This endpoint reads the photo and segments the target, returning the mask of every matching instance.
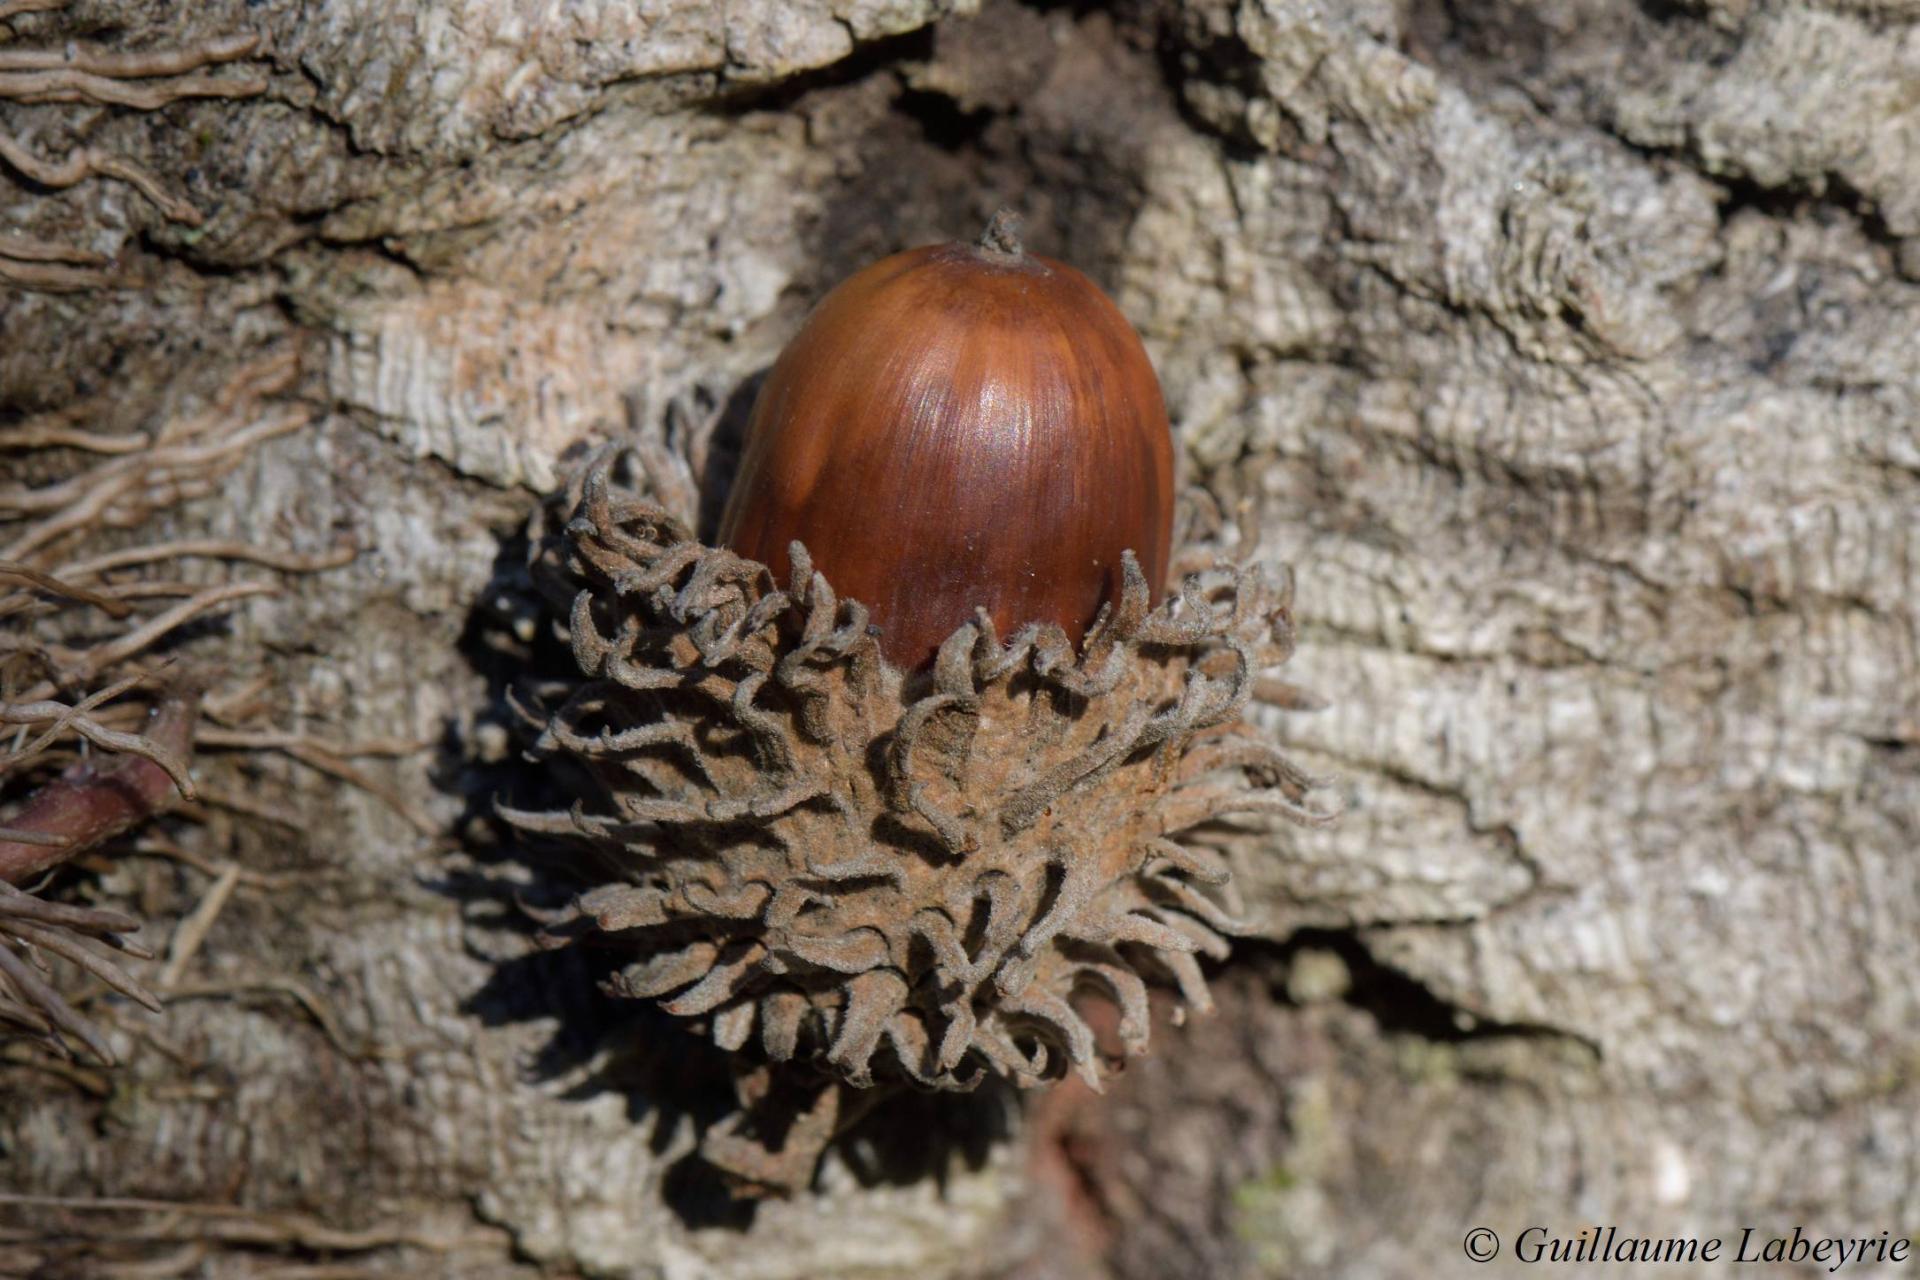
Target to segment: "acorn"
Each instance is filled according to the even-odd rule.
[[[1122,552],[1132,550],[1156,588],[1166,577],[1174,506],[1172,437],[1157,377],[1138,336],[1113,302],[1085,275],[1063,263],[1022,251],[1014,217],[1003,209],[977,243],[933,245],[897,254],[865,268],[830,292],[780,356],[756,400],[741,465],[720,529],[720,544],[770,567],[779,581],[790,571],[787,546],[799,539],[838,591],[867,605],[887,658],[904,667],[923,665],[952,630],[983,607],[1003,633],[1029,622],[1053,623],[1078,645],[1101,605],[1119,594]]]
[[[743,1111],[705,1134],[702,1153],[745,1185],[785,1192],[804,1185],[855,1096],[901,1087],[964,1091],[994,1077],[1033,1087],[1075,1072],[1095,1087],[1120,1058],[1147,1050],[1150,984],[1171,987],[1186,1011],[1211,1007],[1200,957],[1223,958],[1242,921],[1232,885],[1233,820],[1263,814],[1317,826],[1333,814],[1308,802],[1318,785],[1243,715],[1253,697],[1295,690],[1268,675],[1292,654],[1291,577],[1222,559],[1169,585],[1173,452],[1156,378],[1136,336],[1099,289],[1066,265],[1022,253],[999,218],[981,243],[911,250],[860,272],[826,297],[779,360],[757,402],[719,548],[694,536],[697,490],[687,458],[647,436],[607,446],[580,468],[535,522],[531,567],[580,674],[531,698],[532,754],[583,780],[568,808],[500,811],[530,835],[590,845],[614,871],[548,927],[551,942],[614,948],[624,962],[604,988],[687,1019],[741,1064]],[[1119,1011],[1112,1039],[1097,1038],[1080,1011],[1087,999],[1109,1000]],[[1196,519],[1178,561],[1207,562],[1220,530]]]

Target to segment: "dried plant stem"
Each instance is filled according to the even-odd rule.
[[[139,920],[127,913],[105,908],[80,907],[46,901],[8,886],[0,886],[0,914],[12,919],[37,922],[96,933],[117,933],[133,931],[139,929]]]
[[[68,959],[115,990],[134,999],[153,1012],[159,1012],[162,1006],[157,998],[143,986],[121,971],[106,958],[84,945],[84,936],[71,931],[14,921],[8,928],[15,937]],[[146,959],[152,957],[142,949],[138,952],[124,943],[122,949]]]
[[[71,187],[95,176],[112,178],[132,185],[170,219],[190,225],[198,225],[204,220],[198,210],[185,200],[166,191],[152,174],[132,161],[92,148],[80,148],[58,161],[44,159],[35,155],[6,134],[0,132],[0,161],[35,183],[57,189]]]
[[[52,1025],[40,1012],[29,1006],[4,997],[0,997],[0,1021],[7,1021],[43,1036],[52,1030]]]
[[[244,32],[181,48],[121,53],[71,43],[59,49],[0,48],[0,100],[26,104],[83,103],[152,111],[187,98],[245,98],[265,92],[265,77],[203,74],[205,68],[253,56],[261,45],[258,36]],[[81,147],[56,160],[38,155],[13,136],[0,131],[0,163],[40,186],[64,190],[97,176],[124,182],[134,187],[169,220],[193,227],[205,219],[193,204],[169,190],[155,174],[130,159],[91,147]],[[31,287],[59,290],[111,283],[111,278],[75,265],[73,256],[18,256],[0,249],[0,277]],[[44,0],[16,0],[0,7],[0,18],[60,7]]]
[[[298,833],[303,827],[283,808],[279,808],[243,794],[203,785],[200,789],[200,801],[182,805],[179,811],[182,817],[197,823],[207,823],[213,810],[222,810],[252,818],[290,833]]]
[[[51,845],[14,840],[0,842],[0,881],[17,886],[159,812],[172,799],[176,785],[189,797],[193,789],[184,764],[197,714],[198,692],[192,690],[161,703],[147,735],[122,735],[85,727],[87,718],[55,703],[25,708],[0,707],[0,722],[33,723],[64,715],[75,730],[90,738],[99,733],[111,750],[122,752],[101,763],[82,761],[34,793],[8,823],[14,829],[62,838],[63,844]]]
[[[125,617],[132,611],[124,604],[19,562],[0,560],[0,577],[9,577],[57,594],[95,606],[115,618]]]
[[[58,51],[36,49],[0,50],[0,74],[17,72],[65,70],[116,79],[137,79],[180,75],[209,65],[245,59],[259,49],[259,38],[249,33],[211,40],[198,48],[118,53],[80,45],[70,45]],[[0,92],[4,92],[4,81],[0,81]]]
[[[120,79],[67,68],[10,72],[0,69],[0,97],[28,104],[81,102],[151,111],[186,98],[236,98],[253,96],[264,91],[266,82],[262,77],[233,78],[212,76],[181,76],[157,85],[132,84]],[[199,218],[197,210],[191,210],[194,220]]]
[[[247,562],[287,572],[306,573],[341,567],[351,562],[360,553],[357,547],[345,545],[323,553],[304,554],[257,547],[231,540],[209,539],[189,539],[124,549],[89,558],[63,567],[60,571],[66,581],[87,579],[112,570],[161,561],[172,561],[189,558],[208,558]]]
[[[0,489],[0,526],[8,538],[0,557],[0,619],[31,618],[36,630],[0,636],[0,728],[10,739],[0,754],[0,782],[65,766],[13,805],[0,826],[0,1020],[65,1056],[74,1044],[111,1063],[108,1037],[77,1010],[112,993],[158,1009],[157,997],[115,964],[112,952],[152,956],[120,935],[139,926],[131,916],[45,902],[14,887],[91,851],[177,802],[190,807],[197,790],[188,770],[203,709],[198,681],[169,677],[146,724],[132,722],[141,706],[114,700],[173,664],[151,655],[186,629],[249,598],[279,591],[268,581],[189,583],[151,576],[155,564],[197,557],[300,573],[345,564],[355,553],[350,546],[307,555],[251,547],[232,539],[181,539],[105,549],[87,542],[100,529],[136,526],[170,505],[211,490],[256,446],[307,424],[312,412],[297,403],[262,408],[262,399],[289,389],[298,373],[297,352],[288,346],[243,366],[203,411],[171,418],[149,435],[112,436],[85,429],[102,405],[96,398],[0,431],[0,450],[72,449],[81,456],[57,459],[79,470],[36,489],[15,485]],[[228,860],[198,905],[175,930],[160,985],[176,988],[244,875]],[[162,73],[184,64],[178,56],[113,61],[88,53],[97,69]],[[64,962],[97,981],[80,995],[61,995],[49,978],[52,961]],[[98,617],[60,633],[36,625],[52,615],[94,609],[118,625],[102,636]],[[227,696],[221,713],[260,696],[257,682]],[[18,71],[38,55],[8,55],[0,64]],[[73,759],[66,744],[77,738],[96,753]],[[236,57],[253,46],[241,40],[214,52]],[[313,763],[346,767],[322,751]],[[33,256],[56,261],[67,255],[35,250]]]
[[[252,431],[216,450],[196,450],[189,454],[158,450],[121,461],[152,465],[132,467],[98,478],[98,487],[85,490],[71,505],[39,523],[2,551],[0,556],[18,560],[63,536],[92,526],[132,524],[152,509],[183,497],[191,490],[210,491],[211,480],[231,469],[248,448],[266,439],[299,429],[311,419],[304,410],[281,416],[267,426],[273,429]],[[19,499],[18,493],[0,493],[0,511],[4,511]],[[124,510],[115,508],[125,498]]]
[[[0,1066],[28,1069],[49,1075],[94,1098],[103,1099],[112,1095],[113,1087],[109,1079],[100,1072],[63,1059],[36,1052],[25,1042],[8,1043],[0,1040]],[[46,1032],[40,1032],[40,1039],[46,1039]]]
[[[53,740],[72,730],[107,751],[128,750],[144,753],[153,749],[155,744],[132,735],[108,729],[88,713],[139,683],[144,677],[137,674],[98,691],[71,708],[55,701],[24,704],[0,704],[0,722],[25,726],[52,721],[52,726],[27,745],[0,758],[0,768],[11,769],[39,755]],[[178,782],[186,782],[184,770],[170,770]]]
[[[220,872],[199,903],[181,922],[170,942],[166,961],[156,984],[164,991],[175,987],[239,883],[239,867],[229,862]]]
[[[197,618],[240,599],[278,594],[280,588],[270,583],[249,582],[228,584],[206,590],[108,642],[80,652],[60,646],[45,646],[41,653],[60,670],[63,683],[86,684],[107,669],[146,650],[169,633]],[[57,689],[53,680],[30,687],[19,697],[36,700],[45,699]]]
[[[126,287],[131,283],[114,273],[83,265],[73,265],[67,262],[15,257],[8,250],[8,246],[0,245],[0,282],[22,288],[51,293],[69,293]]]
[[[64,1032],[88,1047],[103,1062],[110,1064],[114,1058],[101,1032],[74,1010],[24,959],[38,948],[69,960],[120,993],[158,1011],[158,999],[112,961],[108,948],[146,958],[152,954],[117,936],[135,922],[121,912],[48,904],[11,886],[0,883],[0,978],[19,1000],[0,994],[10,1020],[38,1031],[57,1047],[65,1048],[58,1034]]]
[[[75,666],[75,672],[82,679],[89,679],[113,664],[148,648],[161,637],[199,616],[239,599],[279,594],[280,587],[269,583],[243,582],[212,588],[168,610],[111,643],[89,651]]]
[[[100,413],[107,406],[107,397],[102,394],[88,397],[59,409],[39,414],[0,430],[0,451],[35,450],[45,448],[67,447],[101,454],[123,454],[137,452],[152,443],[146,435],[138,433],[108,435],[82,429],[79,425]],[[0,238],[0,246],[9,244],[7,240]],[[9,251],[0,247],[0,253]]]
[[[46,415],[0,431],[0,450],[14,450],[64,447],[105,454],[123,454],[137,452],[147,447],[150,442],[143,434],[111,436],[75,429],[61,424],[56,415]]]
[[[112,1064],[115,1059],[111,1049],[98,1029],[74,1011],[61,996],[8,946],[0,943],[0,979],[4,979],[42,1014],[54,1033],[64,1032],[82,1043],[103,1063]]]
[[[41,490],[17,488],[0,490],[0,515],[10,518],[77,509],[86,517],[100,513],[110,501],[136,484],[154,488],[177,478],[177,474],[219,468],[261,442],[298,430],[311,420],[310,410],[292,405],[225,439],[202,444],[180,444],[154,448],[134,456],[114,459],[72,479]],[[41,535],[9,548],[7,556],[16,559],[48,539]]]
[[[15,234],[0,234],[0,256],[22,262],[59,262],[87,266],[104,265],[110,259],[95,252],[56,242],[44,241]]]

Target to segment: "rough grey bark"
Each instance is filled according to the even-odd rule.
[[[363,554],[246,607],[183,650],[266,681],[282,724],[348,741],[401,735],[431,746],[381,773],[411,812],[284,758],[203,752],[199,776],[278,815],[169,819],[173,841],[259,873],[233,891],[160,1015],[110,1008],[119,1069],[57,1074],[12,1051],[0,1063],[0,1187],[17,1194],[193,1201],[193,1215],[0,1204],[7,1248],[78,1269],[146,1257],[221,1276],[316,1258],[400,1273],[712,1276],[1425,1275],[1458,1265],[1464,1230],[1617,1223],[1640,1234],[1899,1230],[1917,1215],[1920,861],[1920,10],[1907,3],[1360,3],[1248,0],[1095,8],[866,3],[395,6],[358,0],[177,6],[81,0],[8,19],[0,52],[80,40],[137,50],[257,32],[263,95],[135,109],[0,100],[0,131],[50,157],[84,146],[135,159],[206,217],[191,228],[111,176],[58,190],[0,179],[0,220],[125,287],[0,284],[0,411],[12,418],[81,402],[98,430],[136,430],[191,410],[241,361],[278,342],[301,350],[313,427],[264,444],[223,490],[179,509],[176,528],[319,552],[345,534]],[[736,411],[813,298],[882,251],[971,232],[1000,201],[1025,207],[1032,246],[1094,272],[1141,328],[1157,361],[1192,479],[1254,514],[1266,551],[1296,565],[1302,645],[1291,672],[1334,704],[1282,727],[1294,749],[1342,777],[1350,813],[1330,831],[1249,836],[1238,869],[1272,941],[1234,964],[1220,1015],[1178,1033],[1098,1104],[1064,1091],[1022,1117],[1001,1097],[915,1115],[945,1175],[861,1141],[830,1162],[813,1197],[724,1212],[684,1157],[725,1088],[670,1029],[598,1002],[579,966],[535,957],[511,901],[536,875],[489,839],[482,794],[514,773],[495,713],[512,537],[570,444],[681,414]],[[101,899],[138,904],[163,942],[209,893],[207,874],[137,854],[100,871]]]

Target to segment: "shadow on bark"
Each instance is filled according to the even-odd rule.
[[[1131,0],[1117,5],[987,0],[976,16],[951,19],[908,38],[872,44],[825,76],[786,82],[778,93],[733,104],[729,109],[776,107],[818,119],[822,145],[846,155],[842,176],[823,189],[820,207],[801,216],[804,272],[793,283],[810,304],[841,280],[884,256],[923,244],[972,239],[1003,204],[1022,214],[1028,250],[1067,261],[1111,293],[1120,291],[1126,241],[1145,200],[1158,129],[1177,115],[1154,51],[1164,17],[1153,0]],[[885,110],[831,113],[827,104],[862,94]]]

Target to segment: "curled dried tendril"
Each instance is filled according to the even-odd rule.
[[[71,40],[53,48],[0,43],[0,104],[78,104],[150,112],[187,98],[250,98],[266,91],[266,77],[256,73],[222,74],[213,69],[252,58],[260,51],[261,39],[252,33],[236,33],[174,47],[128,51],[101,48]],[[131,185],[169,221],[194,228],[205,222],[203,212],[147,167],[130,157],[85,144],[51,157],[27,143],[19,132],[0,126],[0,169],[45,189],[62,191],[98,177]],[[14,232],[0,233],[0,284],[46,292],[71,292],[131,286],[107,256],[81,245]],[[0,0],[0,22],[20,15],[62,9],[65,0]]]

